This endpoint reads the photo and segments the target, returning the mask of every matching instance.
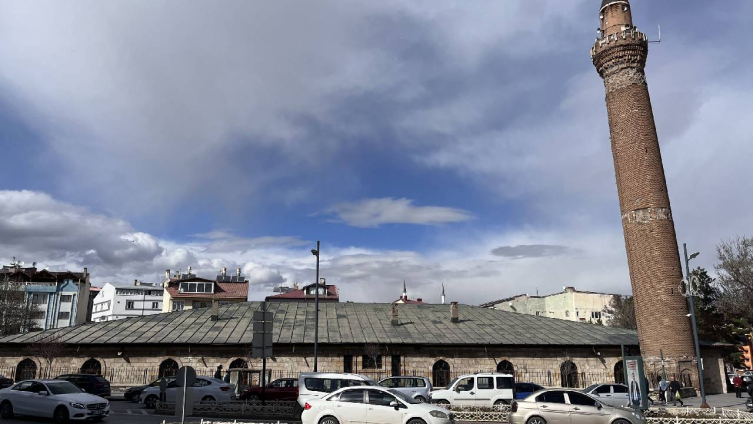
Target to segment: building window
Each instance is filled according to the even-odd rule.
[[[160,309],[159,302],[152,302],[152,309]]]
[[[31,311],[30,314],[30,319],[38,320],[46,318],[45,317],[45,312],[43,311]]]
[[[183,301],[174,301],[172,306],[172,310],[175,311],[180,311],[184,310],[185,304],[185,302]]]
[[[378,355],[375,357],[367,355],[363,355],[362,360],[362,369],[382,369],[382,356]]]
[[[592,311],[591,314],[591,318],[594,319],[601,319],[601,312],[599,311]]]
[[[47,303],[48,295],[46,294],[33,294],[32,297],[32,304],[45,304]]]
[[[61,320],[69,319],[70,317],[70,312],[59,312],[58,315],[58,319]]]
[[[127,301],[126,304],[126,309],[135,309],[135,301]]]
[[[192,308],[195,309],[207,308],[211,306],[211,302],[209,301],[193,301],[192,304]]]
[[[179,291],[181,293],[214,293],[214,283],[203,283],[185,282],[180,284]]]
[[[570,315],[570,314],[569,310],[566,310],[565,313],[565,317],[569,317]]]
[[[536,311],[535,314],[536,316],[540,316],[540,311]]]
[[[62,302],[68,303],[72,301],[72,295],[61,295],[60,300]]]

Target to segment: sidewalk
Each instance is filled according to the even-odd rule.
[[[745,403],[747,399],[747,393],[744,394],[742,398],[736,398],[734,393],[726,393],[728,394],[708,395],[707,398],[707,402],[711,408],[739,409],[745,411],[746,409]],[[697,397],[683,398],[684,406],[697,408],[700,407],[702,397],[698,396]],[[655,408],[663,407],[659,403],[654,403]],[[670,401],[669,406],[673,405]],[[677,406],[680,406],[678,402]]]

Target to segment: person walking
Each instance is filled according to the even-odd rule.
[[[222,380],[222,369],[223,368],[221,364],[219,364],[214,375],[214,378]]]
[[[742,389],[743,383],[742,379],[739,375],[735,375],[732,380],[733,385],[735,388],[736,398],[742,398]]]
[[[677,406],[676,405],[678,401],[684,407],[684,403],[681,398],[680,391],[681,386],[674,376],[672,376],[668,387],[669,389],[670,396],[673,401],[673,406]]]
[[[660,376],[657,378],[658,380],[659,396],[659,400],[662,404],[666,404],[667,402],[667,396],[668,382],[665,380]]]

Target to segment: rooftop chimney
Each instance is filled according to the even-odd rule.
[[[212,301],[211,310],[211,321],[217,321],[218,319],[218,309],[219,303],[217,299],[213,299]]]
[[[241,274],[241,267],[238,267],[237,270],[237,276],[240,280]]]
[[[170,278],[170,269],[167,269],[165,275],[166,280],[169,280]]]
[[[188,266],[188,270],[187,273],[190,274],[191,274],[192,268],[191,266]]]
[[[459,322],[459,313],[458,302],[451,302],[451,322],[455,323]]]
[[[88,276],[88,271],[87,267],[84,267],[83,272],[83,276],[85,280]]]
[[[138,279],[135,279],[134,282],[134,286],[140,286],[140,283]]]
[[[221,276],[225,277],[226,275],[227,269],[226,267],[222,267],[221,274]]]
[[[417,298],[416,301],[420,303],[422,303],[422,298]]]
[[[392,305],[391,318],[391,324],[394,326],[399,325],[399,321],[398,310],[397,304],[393,303]]]

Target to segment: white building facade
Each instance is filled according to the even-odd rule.
[[[118,284],[106,283],[95,298],[92,307],[92,322],[112,321],[125,318],[162,313],[164,288],[159,284],[148,284],[135,281],[134,284]]]
[[[487,303],[480,305],[481,307],[547,317],[575,321],[607,324],[610,317],[603,312],[616,295],[610,294],[576,290],[574,287],[566,286],[562,292],[543,296],[523,294]]]

